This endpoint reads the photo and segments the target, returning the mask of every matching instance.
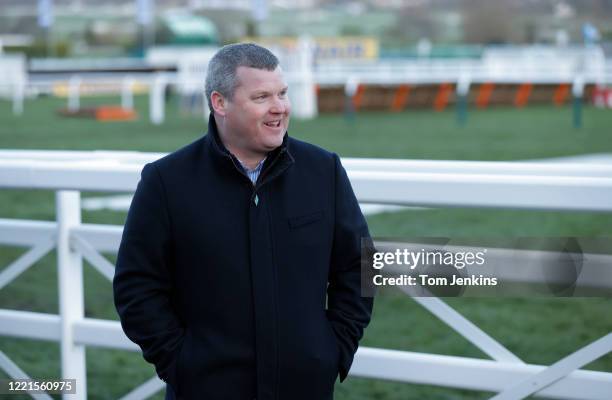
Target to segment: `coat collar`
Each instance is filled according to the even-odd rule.
[[[249,179],[240,164],[238,160],[225,146],[221,140],[213,113],[210,113],[208,123],[208,131],[206,137],[206,141],[209,153],[218,166],[224,169],[233,170],[238,173]],[[260,175],[256,184],[257,188],[279,176],[294,163],[294,159],[289,151],[289,145],[288,134],[286,131],[281,145],[269,153],[265,161]]]

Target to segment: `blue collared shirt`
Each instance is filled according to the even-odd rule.
[[[264,163],[267,157],[264,157],[257,165],[254,169],[249,169],[242,161],[238,159],[238,161],[253,184],[255,184],[262,170],[263,166]]]

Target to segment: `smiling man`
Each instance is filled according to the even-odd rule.
[[[344,169],[337,155],[287,136],[290,112],[288,88],[277,58],[269,51],[252,43],[223,46],[210,62],[206,79],[206,93],[211,111],[207,134],[192,144],[145,166],[130,208],[118,256],[114,281],[115,302],[125,334],[142,348],[144,359],[154,364],[159,377],[167,382],[166,399],[289,400],[331,400],[336,379],[345,380],[372,309],[372,299],[360,297],[360,241],[370,235]]]

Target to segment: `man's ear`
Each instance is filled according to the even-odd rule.
[[[227,103],[226,99],[224,98],[222,94],[214,90],[211,94],[211,103],[215,113],[216,113],[222,116],[225,116]]]

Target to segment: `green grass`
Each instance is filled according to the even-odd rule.
[[[571,127],[571,114],[568,108],[536,107],[519,110],[506,108],[471,112],[467,127],[457,127],[453,112],[363,113],[351,124],[338,115],[323,115],[312,121],[292,121],[290,134],[337,152],[342,156],[433,159],[502,160],[532,159],[594,153],[612,152],[612,140],[609,135],[612,118],[610,111],[585,108],[584,128],[576,130]],[[612,330],[611,300],[597,298],[546,299],[498,298],[462,299],[447,299],[447,302],[527,362],[539,364],[550,364]],[[138,121],[101,123],[90,120],[60,118],[54,111],[66,104],[55,99],[45,98],[26,102],[24,117],[12,116],[9,102],[0,102],[0,148],[40,149],[172,151],[200,136],[206,128],[201,117],[180,115],[173,100],[168,104],[166,124],[154,126],[148,122],[146,98],[136,98],[141,117]],[[468,209],[416,209],[368,217],[372,235],[380,237],[435,236],[491,237],[544,236],[610,236],[612,232],[612,215],[603,213],[577,213]],[[363,345],[471,357],[485,357],[481,352],[407,297],[387,289],[377,298],[373,319],[363,340]],[[106,349],[87,348],[88,388],[91,399],[116,399],[153,375],[153,369],[142,360],[140,354]],[[0,308],[58,313],[55,256],[53,252],[0,292]],[[336,398],[340,400],[391,399],[482,399],[490,397],[488,393],[352,378],[337,387]],[[55,343],[1,337],[0,348],[33,377],[59,377],[59,346]],[[0,190],[0,218],[55,220],[54,194],[48,191]],[[86,315],[97,318],[116,319],[109,282],[85,263]],[[83,221],[91,223],[123,224],[126,213],[106,211],[83,211]],[[0,269],[26,250],[0,246]],[[587,367],[612,372],[612,356],[608,355]],[[83,106],[99,103],[118,103],[118,98],[82,99]]]
[[[361,113],[351,124],[338,115],[327,114],[311,121],[291,121],[290,132],[293,136],[318,144],[343,156],[360,157],[479,160],[509,160],[552,157],[601,152],[612,152],[612,142],[609,133],[612,116],[608,110],[585,108],[583,129],[577,130],[572,127],[570,109],[537,106],[520,110],[508,108],[471,112],[466,127],[457,127],[453,111],[441,113],[429,111],[394,113]],[[47,149],[171,151],[199,137],[206,130],[201,117],[183,116],[178,111],[174,100],[169,100],[165,123],[159,127],[148,123],[147,97],[136,97],[136,104],[140,117],[136,122],[97,122],[93,120],[60,118],[55,111],[66,104],[50,97],[26,102],[24,117],[12,116],[9,102],[0,102],[0,148]],[[82,100],[82,107],[98,104],[118,104],[118,98],[90,98]]]

